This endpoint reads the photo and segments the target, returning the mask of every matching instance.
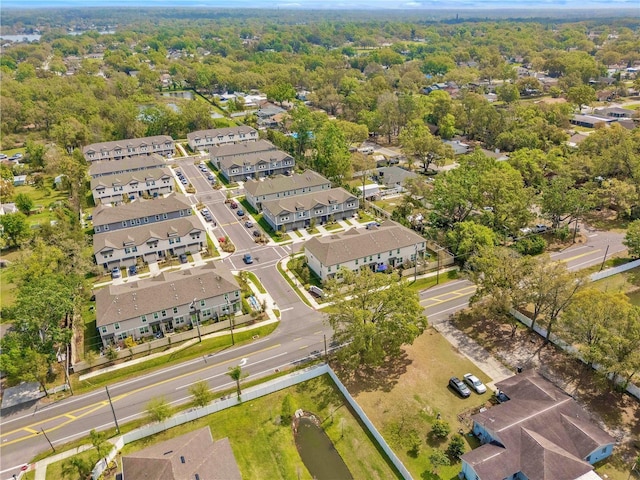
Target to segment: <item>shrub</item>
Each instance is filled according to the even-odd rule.
[[[446,438],[450,432],[450,425],[446,421],[442,420],[437,420],[432,424],[432,428],[431,430],[436,437],[441,438]]]
[[[447,454],[451,459],[458,460],[465,450],[465,445],[464,440],[462,436],[458,434],[454,435],[449,444],[447,450]]]
[[[281,410],[281,419],[283,424],[291,422],[294,412],[293,400],[291,395],[287,394],[283,400]]]
[[[525,255],[537,255],[541,253],[546,249],[547,243],[541,236],[536,235],[532,236],[518,240],[515,244],[515,248],[520,254]]]

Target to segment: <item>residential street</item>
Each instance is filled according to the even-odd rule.
[[[182,160],[180,166],[196,189],[195,198],[208,207],[217,223],[217,227],[208,226],[215,236],[229,236],[236,247],[235,253],[222,261],[233,270],[245,269],[253,272],[267,289],[275,304],[282,314],[280,325],[270,337],[256,340],[249,344],[230,348],[222,352],[109,386],[109,390],[118,420],[121,424],[144,415],[146,402],[161,395],[174,405],[188,401],[188,387],[199,380],[207,380],[216,391],[228,388],[234,384],[226,374],[229,367],[241,364],[252,380],[289,367],[307,359],[323,355],[325,342],[330,345],[331,330],[323,321],[323,315],[311,309],[300,300],[276,269],[276,262],[301,248],[301,243],[283,246],[259,246],[234,210],[224,203],[225,192],[214,190],[192,161]],[[50,448],[41,431],[45,430],[54,447],[85,435],[92,429],[103,429],[113,426],[113,418],[104,388],[48,405],[30,404],[2,413],[1,458],[0,478],[10,478],[27,462],[37,454]],[[437,285],[420,293],[420,299],[431,324],[441,325],[455,312],[466,307],[475,287],[471,282],[461,279]],[[551,255],[554,260],[567,262],[570,269],[578,269],[602,263],[608,246],[607,256],[623,250],[621,234],[588,231],[586,235],[587,243],[575,245]],[[244,265],[241,255],[250,251],[255,261],[250,265]],[[443,282],[447,275],[441,274],[438,278]]]

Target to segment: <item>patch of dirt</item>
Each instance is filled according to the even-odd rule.
[[[551,344],[545,344],[544,339],[520,324],[513,335],[511,324],[485,312],[472,313],[468,311],[456,316],[453,321],[456,326],[475,339],[504,364],[515,371],[518,367],[524,370],[533,369],[563,389],[588,411],[593,414],[596,421],[619,442],[615,449],[625,462],[631,463],[640,453],[640,402],[631,395],[612,390],[612,385],[592,369]]]

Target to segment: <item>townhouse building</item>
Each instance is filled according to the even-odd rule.
[[[91,189],[95,204],[119,204],[127,200],[131,201],[140,198],[153,198],[169,194],[174,191],[174,180],[168,167],[163,167],[108,175],[104,175],[91,179]]]
[[[251,127],[245,126],[212,129],[195,131],[187,134],[188,144],[193,151],[206,150],[212,147],[229,144],[235,144],[240,142],[255,141],[259,138],[257,130]]]
[[[103,345],[107,346],[131,337],[137,340],[155,335],[173,332],[175,328],[196,325],[199,317],[201,322],[208,321],[220,321],[241,310],[241,295],[238,283],[230,271],[221,264],[208,263],[202,266],[189,269],[169,272],[165,271],[156,276],[142,280],[109,286],[96,290],[96,323]]]
[[[262,202],[263,217],[274,230],[283,231],[309,227],[312,220],[321,225],[331,221],[335,221],[353,217],[358,210],[359,202],[358,198],[342,188],[335,188],[319,191]]]
[[[390,220],[386,221],[379,225],[371,224],[365,228],[352,228],[344,232],[322,237],[314,237],[305,243],[304,251],[308,266],[323,281],[333,277],[342,267],[352,271],[368,268],[376,272],[382,272],[402,265],[406,262],[414,263],[416,259],[423,258],[426,252],[426,240],[412,230]]]
[[[155,153],[167,158],[173,156],[175,149],[174,141],[170,136],[164,135],[155,136],[133,139],[129,139],[106,142],[102,142],[89,145],[83,148],[83,154],[87,162],[110,160],[121,160],[129,157],[142,156],[147,156]]]
[[[229,181],[244,181],[250,179],[280,174],[291,173],[295,165],[295,160],[290,155],[277,149],[272,143],[265,140],[258,140],[254,142],[245,142],[218,146],[210,148],[210,156],[211,162],[222,174]]]
[[[166,166],[166,162],[164,158],[157,154],[153,154],[146,156],[128,157],[118,161],[97,161],[89,163],[88,173],[91,178],[98,178],[102,176],[106,176],[126,173],[143,171],[145,170],[162,168]]]
[[[284,175],[279,175],[272,177],[263,177],[246,181],[244,185],[245,197],[255,210],[262,211],[262,202],[314,192],[331,189],[331,182],[323,176],[312,170],[306,170],[301,173],[294,173],[288,176]]]

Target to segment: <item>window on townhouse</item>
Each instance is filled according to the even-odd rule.
[[[205,307],[206,305],[206,301],[204,300],[200,300],[200,305],[201,307]]]
[[[102,327],[101,328],[101,332],[103,333],[107,333],[107,328],[108,327],[104,326]]]
[[[176,325],[183,324],[184,322],[184,316],[179,316],[174,318],[174,321]]]
[[[160,215],[155,215],[155,220],[158,221],[160,220]]]
[[[103,229],[106,231],[110,230],[109,229],[109,225],[104,225]]]
[[[400,252],[400,249],[397,249],[397,254],[401,253]]]
[[[359,263],[359,259],[356,259],[355,261],[355,265],[358,265]]]
[[[121,329],[120,328],[120,324],[116,322],[114,325],[114,329],[117,330]]]
[[[146,323],[147,322],[147,318],[146,315],[142,315],[141,318],[142,323]]]
[[[211,316],[211,309],[203,309],[202,312],[202,317],[207,317]]]
[[[239,298],[239,293],[241,292],[237,291],[235,293],[235,297],[238,298]]]
[[[173,313],[176,314],[178,313],[178,309],[177,307],[173,307]]]
[[[158,319],[159,318],[159,314],[158,312],[154,312],[153,315],[154,319]]]
[[[144,222],[145,224],[149,222],[149,221],[148,217],[144,217]]]
[[[167,314],[166,310],[162,310],[161,313],[162,317],[166,317],[167,315]]]
[[[126,227],[127,225],[127,221],[123,221],[122,223],[122,227]]]
[[[148,326],[144,326],[139,328],[139,331],[141,335],[148,334],[149,332],[149,328]]]
[[[377,259],[380,259],[381,258],[381,254],[379,254],[381,253],[377,254]]]
[[[163,219],[167,219],[168,217],[167,213],[163,213],[162,216]]]

